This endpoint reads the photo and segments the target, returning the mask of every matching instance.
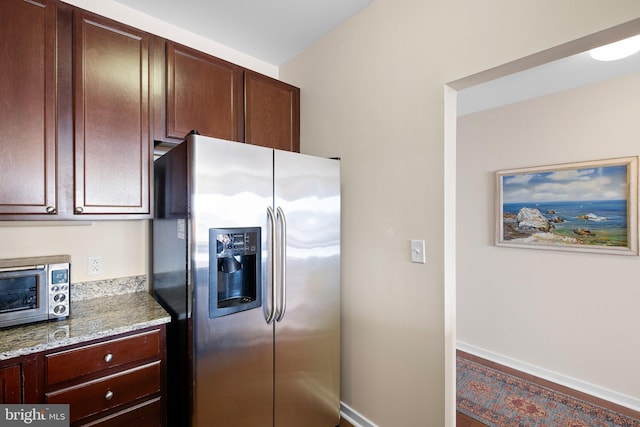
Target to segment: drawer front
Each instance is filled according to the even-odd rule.
[[[83,427],[129,427],[133,426],[138,427],[158,427],[164,425],[162,404],[160,398],[155,398],[103,418],[86,423],[78,424]]]
[[[122,338],[47,355],[46,360],[46,377],[47,385],[50,385],[106,370],[129,363],[160,356],[160,330],[155,330],[146,333]]]
[[[161,385],[161,362],[157,361],[140,367],[131,369],[109,376],[45,394],[47,403],[58,404],[69,404],[71,422],[95,414],[99,413],[159,392]]]

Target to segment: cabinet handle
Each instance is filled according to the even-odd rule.
[[[109,353],[107,353],[104,357],[104,361],[108,363],[112,361],[113,359],[113,354]]]
[[[58,211],[57,210],[54,206],[47,206],[46,209],[46,213],[50,214],[54,214]]]
[[[111,390],[107,391],[104,397],[107,400],[109,400],[113,398],[114,394]]]
[[[82,214],[83,212],[83,208],[81,207],[76,207],[74,211],[76,215],[77,214]]]

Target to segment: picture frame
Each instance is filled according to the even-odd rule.
[[[496,246],[587,252],[638,256],[638,156],[496,171],[496,225],[495,242]]]

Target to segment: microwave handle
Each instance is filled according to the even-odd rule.
[[[32,265],[30,266],[12,267],[0,268],[0,272],[23,271],[32,270],[44,270],[46,266],[42,265]]]

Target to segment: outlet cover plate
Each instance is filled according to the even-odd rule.
[[[102,273],[102,260],[100,256],[92,256],[88,257],[88,274],[91,275],[98,275]]]
[[[414,263],[419,263],[426,264],[425,247],[425,240],[411,240],[411,261]]]

